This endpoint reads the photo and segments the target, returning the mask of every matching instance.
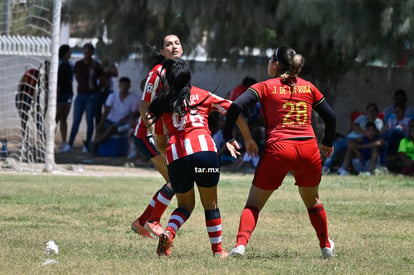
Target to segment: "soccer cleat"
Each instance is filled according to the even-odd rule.
[[[171,248],[173,245],[173,240],[170,232],[168,231],[166,231],[159,236],[159,241],[157,249],[157,252],[158,256],[170,256],[171,254]]]
[[[321,249],[322,257],[323,259],[327,259],[335,256],[334,251],[335,244],[334,243],[330,238],[329,240],[330,244],[330,248],[326,247]]]
[[[147,221],[144,225],[144,227],[149,233],[158,237],[163,233],[164,233],[164,230],[161,225],[160,222],[156,221]]]
[[[227,250],[223,248],[222,247],[222,251],[220,252],[214,252],[213,255],[215,257],[221,258],[225,258],[228,257],[229,254]]]
[[[139,223],[138,219],[131,224],[131,230],[135,232],[136,233],[140,234],[141,236],[145,238],[149,238],[152,239],[152,237],[150,233]]]
[[[245,252],[245,246],[243,245],[239,245],[237,246],[230,251],[229,256],[232,257],[243,257]]]

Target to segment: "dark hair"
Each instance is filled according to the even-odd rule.
[[[127,83],[129,86],[131,83],[131,82],[129,78],[127,77],[122,77],[119,79],[119,83]]]
[[[278,62],[280,66],[280,70],[279,74],[282,79],[282,82],[284,82],[290,86],[294,86],[296,85],[295,81],[290,81],[297,77],[304,65],[305,61],[304,57],[300,54],[296,53],[296,51],[289,47],[283,46],[276,49],[273,55],[273,60]]]
[[[414,127],[414,122],[412,119],[409,124],[409,133],[408,131],[409,134],[407,138],[410,140],[413,140],[411,136],[411,132]]]
[[[371,107],[375,108],[375,110],[378,114],[379,112],[379,110],[378,106],[374,103],[370,103],[366,106],[366,110],[367,110]]]
[[[83,49],[88,49],[92,52],[94,52],[94,48],[95,49],[93,45],[91,44],[93,43],[87,43],[83,45]]]
[[[405,91],[406,90],[401,89],[397,89],[399,90],[396,90],[394,94],[394,98],[398,96],[401,96],[403,99],[405,103],[408,100],[407,95]]]
[[[154,98],[149,107],[149,111],[152,115],[155,122],[163,113],[177,113],[181,116],[184,116],[193,109],[202,104],[207,98],[203,99],[200,103],[190,106],[191,76],[190,66],[182,59],[171,59],[164,61],[162,72],[164,72],[164,76],[161,76],[163,88]]]
[[[70,51],[70,49],[69,45],[65,44],[64,44],[60,46],[59,51],[59,59],[62,59],[65,55],[66,53]]]

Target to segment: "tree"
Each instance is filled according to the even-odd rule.
[[[259,49],[263,58],[267,49],[283,45],[289,45],[304,55],[307,61],[304,73],[310,75],[325,91],[334,86],[341,76],[356,64],[363,64],[378,58],[390,66],[403,54],[410,55],[412,39],[414,32],[412,25],[414,0],[399,1],[395,0],[277,0],[273,1],[259,0],[253,1],[243,0],[211,1],[203,0],[196,1],[188,0],[156,0],[152,1],[138,0],[68,0],[64,12],[71,21],[77,35],[98,37],[100,42],[97,50],[114,59],[126,58],[130,53],[139,53],[145,56],[159,48],[159,38],[168,33],[174,33],[180,36],[187,54],[196,50],[200,42],[204,46],[210,59],[221,63],[224,58],[228,60],[257,60],[258,56],[252,57],[252,49]],[[105,29],[109,42],[104,42]]]

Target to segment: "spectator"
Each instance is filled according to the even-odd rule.
[[[69,46],[65,44],[59,48],[59,66],[58,70],[57,93],[56,119],[56,124],[60,123],[59,124],[59,128],[61,136],[62,143],[59,151],[63,151],[68,147],[67,140],[67,118],[72,104],[73,94],[73,65],[69,60],[71,56],[71,51]]]
[[[33,121],[35,121],[39,136],[43,140],[45,140],[45,134],[43,122],[43,117],[46,112],[48,91],[48,77],[50,64],[48,60],[46,60],[40,64],[39,68],[32,68],[26,71],[19,82],[15,99],[15,103],[21,120],[21,127],[23,135],[23,139],[27,139],[27,122],[30,116],[33,116]],[[42,90],[46,91],[45,92],[44,98],[46,103],[41,104],[40,99]],[[45,77],[42,79],[42,71]],[[44,107],[43,111],[40,107]]]
[[[390,115],[382,130],[381,135],[385,142],[386,146],[387,155],[397,153],[399,144],[401,139],[408,136],[409,130],[410,118],[405,115],[405,104],[400,102],[395,104],[394,109],[394,114]]]
[[[264,142],[264,126],[262,117],[260,109],[260,102],[256,102],[244,110],[243,111],[243,115],[248,122],[250,130],[256,143],[259,145],[259,153],[262,150]],[[255,169],[259,160],[259,156],[250,156],[243,152],[243,157],[236,161],[235,165],[234,165],[236,169],[240,170],[240,168],[245,169],[246,172],[250,172],[253,171],[252,167]],[[229,95],[229,99],[233,101],[248,89],[253,84],[257,83],[257,80],[251,77],[245,76],[241,84],[232,90]]]
[[[389,106],[386,107],[383,112],[384,112],[384,122],[387,122],[389,117],[394,115],[394,108],[395,104],[400,103],[402,103],[405,107],[405,116],[407,116],[413,119],[414,119],[414,106],[409,106],[407,105],[408,101],[407,95],[404,89],[399,89],[395,91],[393,99],[393,104]]]
[[[344,138],[339,139],[335,141],[334,146],[335,149],[331,157],[325,160],[322,170],[323,174],[328,174],[331,170],[335,162],[343,163],[341,159],[340,160],[340,155],[346,152],[349,140],[353,139],[360,138],[367,134],[366,130],[366,126],[368,122],[372,122],[375,124],[378,131],[381,131],[384,125],[382,120],[378,117],[379,113],[379,109],[375,103],[369,103],[366,108],[367,114],[362,114],[355,119],[352,124],[352,131]]]
[[[375,168],[379,165],[380,153],[380,148],[384,145],[384,141],[379,137],[379,132],[374,122],[368,122],[365,127],[365,135],[359,138],[348,140],[348,146],[345,157],[344,163],[340,169],[338,173],[342,176],[349,175],[349,171],[351,170],[351,166],[356,174],[363,173],[367,175],[375,174],[374,173]]]
[[[414,173],[414,124],[411,124],[409,130],[409,135],[401,140],[399,144],[398,153],[399,159],[400,157],[401,166],[399,170],[399,173],[412,176]]]
[[[102,68],[103,72],[100,77],[99,80],[99,88],[100,90],[98,104],[95,117],[95,122],[97,126],[100,123],[101,119],[102,111],[102,107],[104,106],[109,95],[111,93],[114,91],[114,85],[112,79],[114,77],[118,77],[118,69],[116,65],[112,63],[109,63],[109,61],[105,59],[102,62]]]
[[[229,95],[229,99],[232,101],[233,101],[240,95],[248,89],[249,87],[257,82],[254,78],[247,76],[243,79],[242,83],[232,90]]]
[[[99,144],[105,141],[113,135],[116,134],[127,134],[129,130],[134,124],[133,117],[134,113],[138,111],[138,106],[139,100],[138,95],[129,92],[130,86],[130,79],[126,77],[122,77],[119,81],[119,92],[113,92],[109,94],[105,104],[105,110],[97,127],[94,141],[90,143],[89,150],[92,153],[96,153]]]
[[[98,81],[103,72],[102,68],[99,62],[92,58],[94,51],[94,46],[90,43],[86,43],[83,47],[84,58],[75,63],[74,71],[75,77],[78,83],[77,94],[74,104],[73,117],[73,122],[68,145],[61,151],[67,152],[72,150],[76,136],[78,132],[82,117],[84,112],[86,113],[87,132],[86,139],[84,142],[83,152],[87,152],[88,144],[92,139],[94,128],[94,118],[99,97]]]

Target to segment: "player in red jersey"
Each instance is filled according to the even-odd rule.
[[[200,194],[200,199],[205,211],[206,226],[214,256],[225,257],[229,254],[222,247],[222,228],[221,217],[217,200],[217,187],[220,171],[217,150],[208,127],[208,116],[210,111],[218,111],[224,115],[232,102],[196,87],[190,85],[191,75],[188,65],[182,59],[172,59],[164,62],[166,86],[151,103],[149,110],[156,122],[155,127],[155,136],[156,146],[162,154],[166,156],[171,184],[176,194],[178,206],[171,215],[164,233],[160,235],[157,251],[158,256],[169,256],[174,238],[181,227],[189,218],[195,206],[195,199],[194,182],[196,183]],[[241,117],[237,122],[243,135],[247,152],[251,154],[256,154],[258,149],[251,136],[246,123]]]
[[[232,137],[232,128],[241,110],[251,103],[260,101],[265,124],[266,138],[265,146],[256,171],[245,207],[241,215],[236,247],[230,252],[230,256],[243,256],[245,252],[245,247],[257,223],[259,213],[272,193],[280,186],[287,173],[292,170],[301,197],[308,210],[309,218],[318,236],[323,258],[328,258],[334,255],[334,242],[329,239],[326,214],[323,206],[319,198],[318,190],[321,177],[321,156],[311,123],[312,108],[325,120],[325,133],[321,149],[327,157],[331,155],[333,151],[332,143],[334,138],[336,122],[336,115],[319,90],[310,82],[298,77],[304,63],[304,58],[289,47],[277,48],[268,63],[268,73],[271,79],[252,85],[248,90],[235,100],[229,110],[225,124],[224,137],[227,141],[226,146],[235,158],[239,144]]]
[[[19,82],[15,99],[15,103],[21,119],[21,127],[23,132],[23,136],[25,139],[27,134],[26,132],[27,122],[30,116],[34,115],[33,119],[36,123],[36,127],[42,140],[45,140],[45,134],[43,122],[43,117],[46,112],[47,108],[48,80],[48,76],[50,64],[48,60],[46,60],[40,64],[40,68],[32,68],[26,71],[22,77]],[[40,101],[40,92],[39,85],[42,85],[45,92],[45,104],[44,109],[42,114],[41,109],[42,105]],[[42,66],[45,74],[44,83],[40,83],[40,71],[42,70]]]
[[[166,184],[154,194],[150,202],[144,211],[131,225],[131,229],[135,232],[145,237],[150,238],[154,235],[158,236],[164,231],[160,224],[160,219],[171,200],[175,194],[169,182],[169,178],[165,158],[156,150],[152,134],[151,126],[152,122],[148,118],[148,108],[154,95],[160,91],[162,87],[161,78],[163,74],[161,64],[157,64],[152,68],[147,77],[144,90],[142,96],[142,101],[140,105],[140,115],[133,133],[135,145],[142,154],[152,161],[154,166],[166,180]],[[161,45],[160,54],[167,60],[181,57],[183,53],[182,46],[180,40],[176,35],[171,34],[164,37]]]

